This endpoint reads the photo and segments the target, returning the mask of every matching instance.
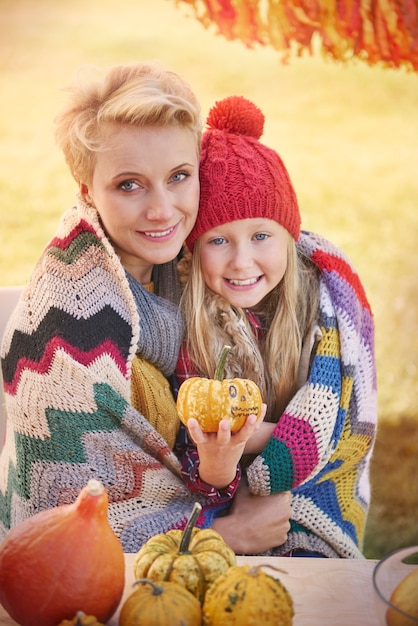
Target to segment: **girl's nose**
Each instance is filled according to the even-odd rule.
[[[252,256],[248,246],[245,244],[236,244],[231,252],[231,257],[230,264],[233,269],[246,269],[251,267],[253,263]]]

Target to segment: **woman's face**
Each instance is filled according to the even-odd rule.
[[[98,152],[90,184],[80,184],[80,190],[85,200],[97,208],[104,228],[127,271],[142,283],[150,282],[153,265],[174,260],[193,226],[197,214],[199,198],[199,160],[195,136],[190,130],[176,126],[161,127],[110,127],[106,142],[107,150]]]
[[[274,288],[279,284],[285,273],[287,265],[287,253],[290,237],[287,231],[274,220],[259,218],[252,218],[231,222],[212,229],[200,236],[200,259],[202,272],[205,282],[210,289],[221,296],[232,305],[243,308],[254,307]]]

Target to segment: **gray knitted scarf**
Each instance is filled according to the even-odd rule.
[[[137,354],[154,365],[166,376],[170,376],[174,371],[183,334],[183,327],[181,315],[177,306],[166,299],[148,291],[126,271],[128,282],[135,299],[140,320],[140,330]],[[155,287],[158,291],[160,282],[167,283],[162,281],[162,275],[175,272],[174,263],[170,263],[159,267],[157,272],[153,275]],[[171,296],[171,300],[177,299],[177,294],[174,292],[165,296]],[[172,280],[169,284],[178,285],[178,280]]]

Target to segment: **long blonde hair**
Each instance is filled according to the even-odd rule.
[[[196,242],[192,257],[187,256],[180,262],[179,271],[185,284],[181,304],[186,323],[187,349],[201,376],[212,378],[223,346],[227,344],[232,346],[225,369],[225,376],[229,378],[236,377],[248,378],[257,383],[262,391],[268,407],[266,419],[276,421],[295,391],[302,344],[317,317],[319,302],[318,271],[311,261],[298,251],[293,238],[289,235],[286,272],[282,280],[259,304],[254,312],[258,314],[267,330],[265,340],[258,345],[243,310],[232,306],[221,297],[206,287],[200,265],[200,241]]]

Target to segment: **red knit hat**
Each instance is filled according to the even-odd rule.
[[[263,132],[265,116],[256,105],[241,96],[232,96],[216,103],[209,113],[207,121],[208,128],[203,135],[200,165],[200,204],[197,220],[193,229],[186,241],[191,252],[197,238],[209,229],[235,220],[259,217],[275,220],[287,230],[297,242],[299,236],[301,219],[297,199],[288,173],[281,159],[277,153],[258,141]]]

